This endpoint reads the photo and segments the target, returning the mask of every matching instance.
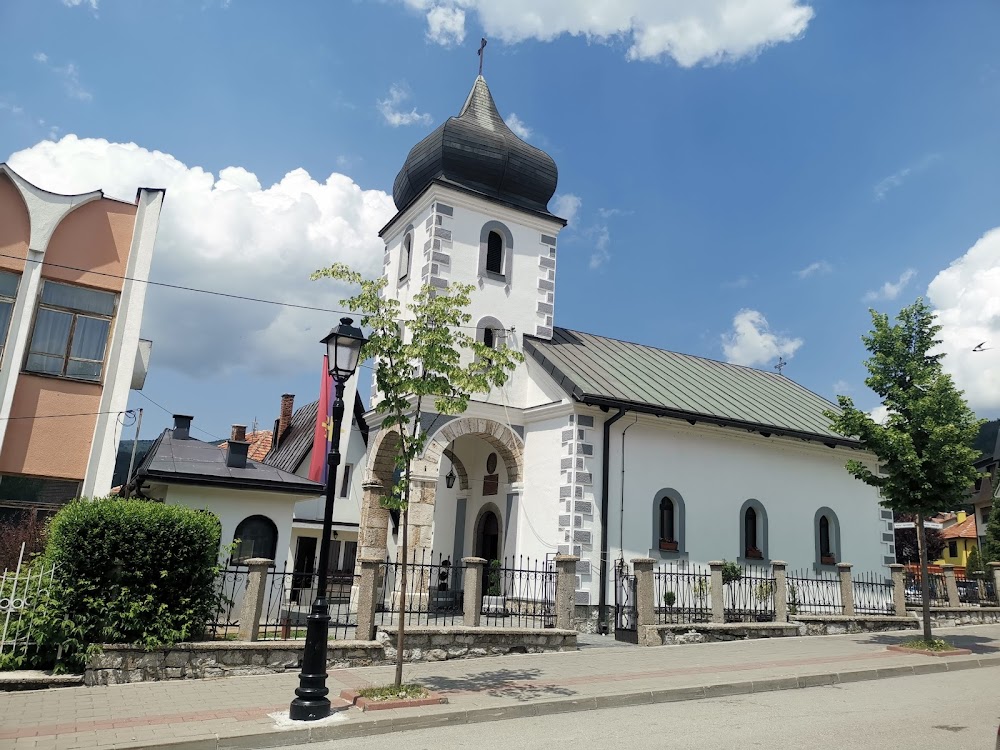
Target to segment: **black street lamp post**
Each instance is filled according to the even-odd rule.
[[[327,473],[322,539],[320,543],[319,567],[316,596],[307,619],[306,636],[299,686],[295,691],[296,697],[290,704],[290,720],[310,721],[325,718],[330,712],[329,690],[326,686],[326,660],[330,616],[327,598],[327,574],[337,469],[340,463],[340,433],[344,412],[343,396],[345,384],[357,368],[361,350],[366,341],[361,330],[353,325],[352,318],[342,318],[340,322],[322,341],[327,347],[329,370],[335,385],[335,399],[332,410],[332,431]]]

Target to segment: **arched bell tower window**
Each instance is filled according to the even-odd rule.
[[[401,282],[407,279],[409,274],[412,254],[412,233],[408,232],[403,240],[401,248],[398,280]]]
[[[484,329],[483,336],[483,343],[490,347],[490,348],[494,348],[496,343],[494,329],[489,327]]]
[[[485,278],[503,282],[511,284],[511,271],[513,244],[513,236],[508,227],[500,222],[496,221],[489,221],[481,228],[479,275]]]
[[[503,342],[505,335],[505,330],[503,324],[493,317],[485,317],[477,323],[477,339],[491,348],[495,348]]]

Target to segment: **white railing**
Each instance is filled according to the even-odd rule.
[[[24,560],[25,547],[22,543],[17,565],[13,570],[5,569],[0,578],[0,654],[25,652],[35,643],[32,637],[31,619],[25,615],[38,598],[46,594],[54,576],[55,565],[33,565]]]

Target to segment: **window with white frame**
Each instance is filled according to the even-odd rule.
[[[0,359],[4,351],[20,277],[20,275],[6,271],[0,271]]]
[[[97,381],[102,377],[108,339],[117,299],[116,294],[45,280],[37,308],[25,366],[26,371],[61,377]]]

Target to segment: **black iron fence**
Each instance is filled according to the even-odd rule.
[[[856,614],[881,615],[895,615],[892,578],[876,572],[865,572],[867,573],[854,574],[852,580],[854,607]]]
[[[556,572],[552,561],[525,557],[518,557],[489,562],[484,571],[481,624],[491,626],[529,628],[549,628],[555,626],[555,594]]]
[[[380,585],[376,600],[376,624],[385,626],[397,624],[402,617],[406,625],[450,626],[463,624],[464,594],[463,590],[464,568],[461,562],[455,564],[448,558],[423,550],[411,552],[409,562],[405,563],[387,558],[379,577]],[[405,567],[405,588],[403,583]]]
[[[257,631],[259,640],[292,640],[305,638],[306,620],[317,595],[317,576],[289,570],[284,565],[280,568],[272,567],[265,573],[261,582],[263,589],[262,605]],[[248,566],[231,565],[221,573],[216,583],[217,599],[216,613],[208,629],[210,639],[239,639],[240,620],[249,589],[250,573]],[[329,635],[331,639],[352,639],[357,622],[356,611],[352,609],[351,595],[353,576],[349,573],[332,573],[328,579],[327,599],[330,616]]]
[[[786,577],[788,612],[790,617],[797,615],[824,614],[843,615],[844,611],[840,585],[840,575],[834,572],[801,570],[789,572]]]
[[[928,580],[930,606],[949,607],[949,600],[944,575],[940,573],[928,573]],[[905,597],[908,604],[918,605],[922,603],[921,575],[919,570],[907,570],[905,577]]]
[[[775,620],[775,580],[771,569],[750,565],[737,565],[729,562],[723,569],[723,598],[726,622],[768,622]]]
[[[710,591],[711,585],[710,568],[691,565],[684,566],[668,565],[655,570],[653,575],[654,591],[654,608],[657,624],[681,624],[710,622],[712,610]]]
[[[981,606],[998,606],[996,588],[994,584],[986,573],[970,574],[967,569],[964,573],[956,570],[956,584],[960,605]]]

